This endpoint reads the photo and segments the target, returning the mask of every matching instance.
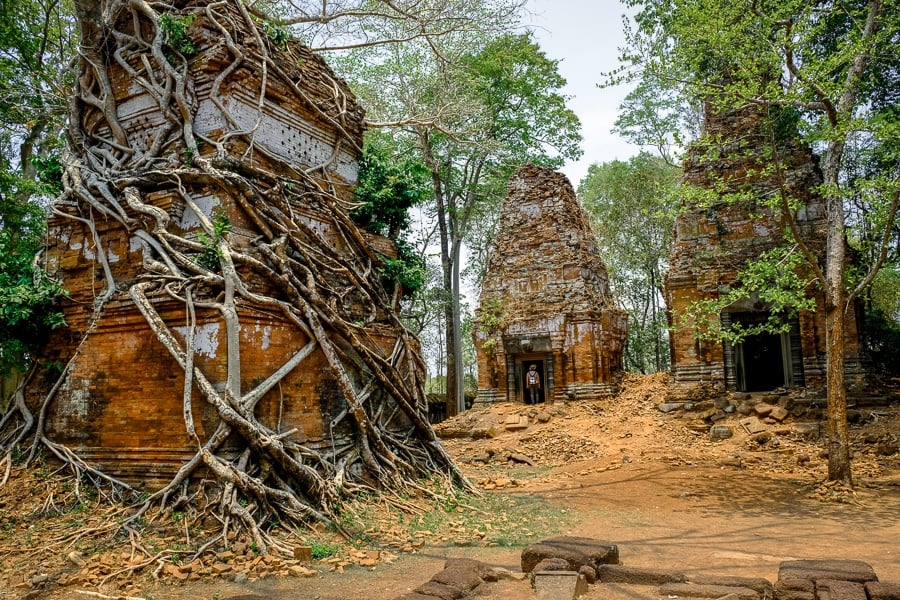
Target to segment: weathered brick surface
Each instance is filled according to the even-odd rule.
[[[815,594],[815,582],[809,579],[786,577],[780,577],[774,584],[776,598],[780,600],[814,600]]]
[[[465,596],[465,593],[461,590],[452,586],[433,581],[429,581],[416,589],[415,592],[424,595],[439,598],[442,600],[456,600]]]
[[[682,572],[676,570],[634,567],[623,565],[606,564],[598,566],[598,579],[604,583],[621,583],[637,585],[656,585],[668,583],[683,583],[687,581],[686,575]]]
[[[763,600],[762,594],[750,588],[715,585],[705,585],[686,583],[670,583],[660,586],[659,591],[660,596],[695,598],[713,598],[717,599],[726,598],[730,600]]]
[[[443,570],[432,577],[432,581],[455,588],[464,593],[468,593],[482,583],[483,580],[479,574],[479,569],[465,565],[449,565]]]
[[[413,593],[400,596],[396,600],[413,600],[426,599],[455,600],[476,595],[479,587],[487,580],[496,581],[498,577],[489,566],[476,560],[461,558],[450,558],[445,563],[445,568],[433,576],[430,581],[418,587]]]
[[[742,587],[752,589],[762,594],[767,598],[772,597],[773,593],[773,584],[768,580],[764,578],[755,578],[734,576],[716,575],[701,575],[691,575],[688,580],[691,583],[703,585],[716,585],[723,586]]]
[[[155,255],[136,233],[112,219],[97,217],[97,237],[79,221],[54,215],[50,219],[44,267],[71,292],[63,307],[68,327],[57,331],[43,351],[45,359],[65,365],[80,342],[84,341],[48,412],[47,432],[55,439],[70,445],[112,474],[126,479],[168,477],[196,451],[196,443],[186,435],[183,414],[183,371],[149,328],[127,292]],[[324,165],[322,177],[347,199],[356,178],[364,115],[347,87],[336,78],[321,58],[292,43],[293,58],[279,64],[303,90],[309,101],[298,102],[270,77],[253,143],[267,151],[247,153],[238,136],[225,146],[232,157],[273,173],[287,164],[299,169]],[[313,446],[332,443],[330,421],[346,406],[322,354],[316,350],[259,401],[255,415],[272,429],[298,429],[291,439]],[[200,50],[190,63],[195,86],[190,96],[196,132],[211,137],[255,124],[262,75],[243,64],[219,89],[237,123],[227,121],[213,102],[210,90],[226,59],[217,29],[199,12],[190,34]],[[266,313],[239,307],[242,375],[241,391],[250,391],[308,342],[304,334],[274,311]],[[163,117],[151,96],[132,82],[123,68],[113,66],[111,75],[122,124],[131,144],[138,150],[152,143]],[[209,218],[215,210],[224,212],[233,226],[228,240],[237,248],[252,252],[251,242],[259,232],[240,206],[240,200],[218,186],[184,182],[201,211]],[[213,381],[221,381],[225,373],[225,328],[218,314],[198,309],[195,364]],[[168,231],[197,240],[201,221],[176,191],[162,186],[144,201],[169,213]],[[290,206],[295,215],[326,244],[342,251],[348,244],[333,228],[326,209],[307,199],[297,200]],[[186,321],[184,305],[159,292],[149,299],[182,344]],[[202,440],[209,436],[219,421],[194,386],[193,417]],[[106,288],[106,276],[97,256],[104,252],[117,288],[94,323],[92,317],[94,299]],[[381,314],[367,327],[372,338],[389,350],[397,338]],[[49,374],[29,389],[29,403],[37,407],[57,374]],[[349,295],[341,311],[365,321],[372,308]],[[390,242],[368,238],[379,253],[392,255]],[[332,140],[349,135],[334,159]],[[270,285],[257,279],[251,281],[257,291],[274,291]],[[337,440],[347,433],[345,422],[332,430]],[[205,143],[200,150],[212,155],[214,147]]]
[[[621,370],[626,327],[626,314],[614,307],[606,270],[597,249],[597,243],[584,211],[577,202],[571,185],[564,175],[533,165],[524,165],[513,175],[500,215],[500,230],[490,251],[478,315],[495,316],[499,305],[503,323],[492,329],[481,319],[474,334],[478,360],[478,401],[524,401],[523,373],[532,361],[541,361],[546,401],[597,397],[612,394],[616,388],[616,376]]]
[[[856,582],[826,579],[816,581],[816,588],[817,600],[869,600],[864,585]]]
[[[779,580],[794,580],[803,579],[812,581],[825,580],[840,580],[861,583],[879,580],[873,568],[868,563],[858,560],[828,559],[816,559],[814,560],[803,560],[785,561],[780,564],[778,576]]]
[[[865,588],[870,600],[900,600],[900,583],[884,582],[870,581],[865,583]]]
[[[698,340],[692,328],[683,323],[683,316],[693,302],[714,298],[735,283],[737,273],[750,260],[782,243],[784,227],[779,215],[762,205],[762,200],[783,192],[802,207],[796,212],[800,235],[821,262],[824,258],[825,205],[816,188],[822,183],[817,159],[810,149],[791,140],[783,141],[778,149],[783,166],[781,173],[773,173],[765,153],[770,145],[757,108],[747,107],[717,114],[707,108],[704,130],[710,145],[690,148],[685,161],[684,183],[723,200],[702,206],[688,201],[683,212],[676,219],[674,246],[665,283],[665,294],[675,327],[671,339],[674,384],[673,397],[688,397],[707,390],[744,389],[737,357],[741,350],[726,343]],[[818,293],[816,312],[802,311],[781,343],[790,353],[786,386],[804,385],[813,392],[824,390],[825,347],[823,298]],[[863,383],[856,321],[849,318],[846,333],[846,368],[851,391]],[[749,301],[732,305],[719,317],[725,323],[760,318],[767,314],[763,302]],[[745,194],[753,200],[725,201],[726,194]]]
[[[527,573],[532,572],[537,564],[545,559],[558,558],[567,561],[570,570],[577,571],[581,566],[586,565],[598,569],[603,565],[619,563],[619,554],[618,547],[614,544],[589,538],[570,536],[559,536],[528,545],[521,554],[521,567],[523,572]]]

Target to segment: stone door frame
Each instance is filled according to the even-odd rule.
[[[518,403],[524,404],[526,400],[525,379],[525,373],[531,364],[538,364],[538,371],[541,377],[542,386],[541,395],[544,403],[549,403],[553,390],[553,383],[552,368],[553,364],[552,353],[524,353],[509,356],[508,373],[512,376],[507,378],[507,396],[508,400]]]
[[[783,376],[783,387],[792,388],[804,385],[803,367],[799,320],[794,316],[790,321],[790,331],[779,334],[772,334],[780,336]],[[745,357],[742,356],[743,343],[733,344],[728,341],[723,341],[723,353],[726,389],[734,391],[747,391],[750,386],[744,371]],[[723,328],[727,328],[734,322],[753,314],[755,319],[764,319],[768,311],[732,311],[722,313],[720,317]]]

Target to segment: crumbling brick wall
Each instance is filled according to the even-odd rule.
[[[757,107],[749,106],[721,113],[706,110],[703,141],[689,149],[684,165],[684,184],[707,192],[707,203],[689,202],[676,219],[673,251],[665,284],[665,293],[674,330],[671,334],[673,394],[689,396],[711,390],[742,389],[736,348],[729,343],[698,339],[693,328],[683,317],[692,303],[716,297],[735,283],[736,275],[748,261],[782,243],[786,226],[779,213],[767,207],[763,201],[782,193],[800,206],[795,215],[802,238],[821,262],[824,258],[825,229],[824,204],[817,187],[823,182],[815,154],[791,136],[776,143],[777,164],[769,158],[772,148],[771,135],[762,129],[762,116]],[[821,293],[815,293],[817,311],[801,311],[783,341],[785,387],[805,386],[814,393],[823,391],[825,358],[824,319]],[[850,318],[846,332],[847,370],[851,381],[862,377],[856,319]],[[761,303],[750,300],[728,307],[718,318],[727,325],[733,319],[766,314],[767,308]],[[743,200],[715,201],[715,196],[742,195]]]
[[[71,292],[63,307],[68,327],[57,331],[43,351],[43,360],[61,366],[74,361],[48,409],[46,431],[51,438],[72,447],[81,457],[126,480],[166,479],[197,451],[196,442],[186,434],[183,413],[184,372],[161,344],[127,294],[127,283],[134,281],[155,255],[139,230],[130,230],[111,219],[96,218],[96,233],[86,223],[57,215],[50,218],[44,268]],[[364,114],[347,86],[336,78],[322,59],[297,45],[291,48],[303,56],[279,65],[303,91],[306,102],[296,102],[273,77],[267,81],[265,98],[259,98],[262,73],[241,65],[222,81],[217,81],[226,63],[219,31],[199,13],[189,32],[199,49],[190,66],[195,87],[191,95],[195,135],[218,140],[231,131],[253,131],[253,149],[238,136],[229,140],[225,159],[210,144],[200,145],[201,157],[240,162],[271,173],[274,180],[284,167],[321,173],[321,185],[351,201],[361,149]],[[290,439],[313,447],[332,444],[347,432],[339,417],[346,406],[324,357],[316,350],[262,399],[255,412],[274,431],[296,430]],[[298,329],[285,321],[281,313],[239,309],[243,390],[251,389],[310,341]],[[148,196],[146,202],[170,214],[170,230],[199,241],[198,209],[210,218],[221,211],[231,223],[230,240],[239,247],[249,247],[259,232],[241,208],[242,198],[204,181],[184,181],[198,200],[196,210],[171,190]],[[154,100],[120,67],[112,77],[120,120],[133,147],[150,146],[163,119]],[[224,331],[218,315],[201,307],[197,311],[196,365],[215,380],[225,372]],[[315,196],[293,200],[291,208],[323,243],[339,249],[357,241],[338,236]],[[368,334],[386,349],[393,347],[397,334],[371,315],[373,309],[349,293],[345,301],[369,321]],[[150,298],[163,320],[184,340],[185,306],[159,293]],[[214,410],[199,401],[194,403],[193,416],[200,439],[207,439],[219,422]],[[119,288],[96,316],[93,301],[105,288],[106,275],[96,256],[104,252]],[[29,390],[29,405],[38,407],[59,372],[48,371]],[[373,242],[383,253],[391,253],[391,244],[383,240]],[[170,158],[176,162],[196,159],[175,153]],[[216,102],[228,107],[228,119]]]
[[[614,393],[618,375],[622,370],[627,319],[625,313],[615,307],[610,293],[607,274],[585,212],[578,203],[571,185],[564,175],[533,165],[524,165],[512,176],[506,198],[501,209],[498,235],[490,251],[476,322],[475,339],[478,361],[478,402],[523,401],[523,373],[533,361],[541,363],[546,401],[593,398]]]

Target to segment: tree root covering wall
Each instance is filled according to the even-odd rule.
[[[259,525],[268,521],[330,521],[340,496],[374,488],[404,490],[419,477],[440,474],[466,484],[429,425],[423,385],[425,373],[416,342],[397,321],[397,292],[383,288],[378,255],[348,217],[362,140],[363,113],[344,83],[302,45],[263,29],[240,1],[200,1],[175,7],[126,1],[108,6],[101,16],[82,18],[82,54],[71,113],[71,151],[65,166],[65,193],[54,205],[44,266],[71,291],[63,306],[69,327],[58,332],[45,349],[42,363],[52,367],[35,371],[2,422],[5,450],[33,441],[31,457],[43,448],[98,484],[153,493],[147,503],[186,503],[199,476],[214,482],[199,497],[225,521],[250,530],[263,547],[267,541]]]
[[[617,390],[617,377],[622,371],[627,315],[615,307],[610,293],[607,274],[585,212],[576,200],[573,188],[564,175],[533,165],[524,165],[512,176],[507,197],[501,207],[499,232],[491,249],[476,321],[475,341],[478,359],[478,401],[524,401],[524,373],[532,363],[540,366],[544,401],[598,398],[610,395]]]

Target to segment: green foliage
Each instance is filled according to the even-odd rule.
[[[33,263],[41,247],[41,237],[45,228],[45,217],[41,206],[20,198],[40,189],[36,183],[0,171],[0,273],[0,376],[15,368],[22,369],[28,364],[33,353],[45,340],[51,329],[65,324],[62,314],[55,305],[56,298],[66,292]]]
[[[359,167],[359,181],[354,193],[356,201],[361,205],[350,214],[356,223],[368,231],[396,241],[403,230],[410,225],[409,209],[419,205],[427,199],[431,191],[427,168],[421,161],[413,158],[400,147],[396,147],[387,136],[371,135],[367,137]]]
[[[877,275],[868,294],[868,299],[872,309],[880,312],[887,318],[900,325],[900,265],[893,263],[885,266]]]
[[[676,161],[676,155],[686,146],[689,141],[699,136],[702,117],[699,102],[686,98],[676,90],[655,78],[649,77],[638,82],[634,89],[627,94],[621,106],[613,131],[638,146],[654,148],[667,163],[674,165]]]
[[[402,288],[405,295],[413,294],[420,290],[425,284],[426,268],[424,259],[416,253],[410,244],[402,239],[396,242],[399,257],[395,259],[381,255],[383,265],[380,270],[386,288],[390,289],[395,284],[399,284]]]
[[[59,159],[67,98],[72,80],[68,65],[74,55],[74,41],[71,36],[72,20],[70,3],[45,3],[40,0],[0,1],[0,375],[26,366],[51,329],[64,323],[55,301],[64,291],[33,264],[40,251],[46,226],[45,207],[49,198],[61,190],[62,172]]]
[[[198,232],[198,240],[203,246],[201,250],[195,257],[195,262],[199,265],[209,270],[213,271],[218,270],[222,256],[219,248],[219,244],[225,234],[232,230],[232,225],[226,213],[221,210],[216,210],[213,216],[212,229],[212,236],[203,231]]]
[[[895,377],[900,377],[900,361],[896,360],[900,352],[900,323],[888,317],[883,311],[876,309],[866,310],[863,326],[863,348],[870,360],[872,368],[875,372]]]
[[[63,192],[62,175],[63,171],[59,154],[55,152],[46,156],[36,155],[32,156],[30,160],[35,169],[37,180],[41,186],[39,192],[56,196]]]
[[[28,454],[18,445],[12,447],[10,451],[10,457],[13,465],[18,466],[23,465],[27,458]]]
[[[191,14],[180,16],[175,16],[170,13],[163,13],[158,20],[159,29],[163,32],[165,42],[171,49],[185,56],[190,56],[197,53],[198,49],[191,38],[188,33],[188,29],[195,19],[197,15]]]
[[[182,152],[182,157],[184,166],[188,168],[192,168],[194,164],[195,152],[195,148],[184,148]]]
[[[722,290],[718,297],[694,302],[680,317],[676,327],[683,326],[693,327],[698,339],[711,340],[728,340],[733,343],[740,343],[748,336],[763,333],[784,333],[790,330],[790,319],[796,316],[800,310],[815,311],[815,301],[810,292],[817,282],[809,274],[808,264],[796,246],[781,246],[762,253],[759,258],[747,262],[733,286]],[[754,310],[767,312],[766,320],[749,325],[734,323],[729,327],[723,327],[719,316],[724,310],[737,305],[748,306]]]
[[[498,297],[489,297],[482,300],[480,311],[476,320],[481,330],[489,335],[492,335],[500,331],[505,325],[505,313],[502,299]]]
[[[436,375],[427,379],[425,386],[425,392],[429,394],[445,394],[447,389],[446,375]]]
[[[398,251],[397,259],[381,255],[383,265],[380,269],[386,289],[398,283],[406,295],[414,294],[424,286],[426,277],[425,261],[409,242],[401,238],[410,223],[409,210],[425,201],[430,191],[427,169],[420,161],[414,159],[393,144],[391,139],[383,135],[371,134],[367,138],[360,164],[359,180],[354,197],[360,205],[351,212],[351,218],[361,227],[372,233],[384,236],[394,241]]]
[[[626,162],[618,161],[592,165],[578,187],[578,195],[590,217],[598,240],[600,252],[609,271],[611,286],[620,306],[629,313],[628,333],[625,360],[627,370],[646,373],[664,370],[668,367],[669,349],[666,320],[662,297],[662,274],[666,271],[672,240],[672,233],[681,189],[678,184],[679,170],[669,165],[662,159],[642,153]]]
[[[55,300],[58,296],[64,294],[64,290],[55,282],[50,280],[41,270],[22,265],[18,273],[10,272],[0,273],[0,339],[0,375],[4,375],[14,368],[23,369],[31,359],[33,352],[45,342],[50,330],[66,324],[62,314],[56,307]],[[0,242],[0,252],[4,251],[2,242]]]
[[[582,155],[579,118],[567,107],[568,98],[558,92],[567,83],[558,71],[559,61],[547,58],[530,32],[522,34],[507,34],[488,41],[481,51],[462,57],[460,74],[470,88],[473,100],[478,102],[483,113],[485,131],[480,135],[492,142],[495,149],[491,160],[516,166],[522,162],[529,161],[558,169],[566,160],[575,160]]]
[[[318,560],[328,558],[337,554],[340,550],[340,545],[336,543],[329,543],[318,541],[314,541],[309,544],[311,548],[311,552],[312,558]]]
[[[891,263],[879,272],[868,294],[862,333],[863,345],[875,371],[894,377],[900,377],[900,362],[896,359],[900,354],[900,267]]]
[[[262,25],[263,31],[272,43],[276,46],[283,49],[287,47],[287,41],[290,37],[288,30],[281,26],[268,20],[263,20]]]
[[[482,299],[478,314],[475,320],[481,332],[486,338],[482,344],[482,349],[488,354],[493,356],[499,343],[498,335],[503,329],[506,323],[505,321],[506,317],[502,299],[498,297],[489,297]]]

